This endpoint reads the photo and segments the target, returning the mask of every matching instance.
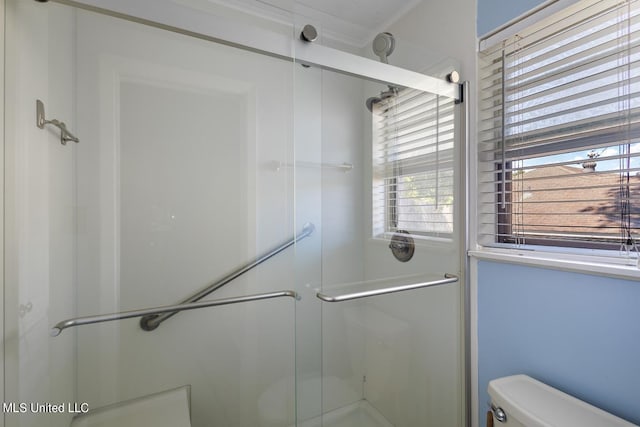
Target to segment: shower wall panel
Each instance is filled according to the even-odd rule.
[[[38,129],[35,120],[36,99],[43,100],[47,119],[57,118],[66,122],[72,130],[75,126],[74,91],[73,10],[59,6],[43,9],[34,2],[7,0],[6,5],[6,81],[5,116],[6,122],[5,145],[5,246],[4,331],[5,381],[3,402],[51,402],[75,400],[75,336],[71,333],[54,343],[48,334],[54,320],[73,316],[75,308],[75,145],[61,145],[59,132],[54,128]],[[6,426],[41,426],[45,415],[32,413],[18,414],[5,413]],[[68,426],[70,414],[52,414],[45,423],[51,426]]]

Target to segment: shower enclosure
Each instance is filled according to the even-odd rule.
[[[345,427],[458,427],[465,425],[464,278],[464,176],[465,112],[464,85],[455,82],[456,60],[422,51],[408,39],[390,38],[423,3],[407,1],[400,13],[374,1],[366,15],[337,2],[284,1],[116,0],[50,1],[4,0],[4,186],[3,417],[5,426],[92,426],[91,415],[187,386],[190,424],[195,427],[318,426]],[[377,33],[394,46],[370,46]],[[366,16],[370,27],[348,21],[352,16]]]

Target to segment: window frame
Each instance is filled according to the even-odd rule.
[[[496,167],[493,171],[483,170],[483,166],[493,161],[479,158],[481,150],[478,144],[473,144],[469,154],[477,161],[476,172],[478,179],[478,190],[475,197],[471,194],[473,209],[477,213],[473,225],[477,248],[502,249],[521,249],[525,251],[572,252],[578,255],[593,254],[611,256],[614,251],[620,252],[621,241],[611,243],[604,241],[600,242],[592,241],[564,241],[539,237],[535,238],[527,237],[524,244],[518,242],[514,236],[511,203],[512,177],[512,166],[510,160],[502,163],[506,170],[503,182],[499,183],[502,177],[501,167]],[[557,12],[571,5],[579,2],[579,0],[549,1],[531,12],[499,28],[480,39],[478,53],[492,45],[496,45],[496,41],[506,39],[516,34],[522,29],[546,19]],[[481,232],[480,209],[484,204],[479,197],[481,178],[495,173],[497,184],[494,193],[497,197],[493,204],[495,208],[494,217],[495,222],[494,243],[482,243]],[[580,144],[579,137],[573,140],[563,141],[567,149],[573,147],[580,151],[589,149]],[[538,154],[545,152],[552,156],[554,150],[546,151],[542,148],[533,146],[532,151],[538,150]],[[479,96],[482,92],[482,81],[479,70],[478,74]],[[498,207],[502,203],[503,193],[506,204],[506,210],[502,210]],[[477,105],[478,110],[482,111],[479,98]],[[482,141],[478,127],[478,141]],[[616,258],[621,258],[623,254],[618,254]],[[636,253],[632,258],[638,257]]]

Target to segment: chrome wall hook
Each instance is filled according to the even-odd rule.
[[[36,123],[38,128],[44,129],[45,125],[50,124],[56,127],[60,130],[60,140],[62,145],[66,145],[67,141],[72,141],[78,144],[79,139],[70,132],[67,128],[64,122],[62,122],[56,119],[48,120],[45,119],[45,114],[44,105],[41,100],[36,100]]]

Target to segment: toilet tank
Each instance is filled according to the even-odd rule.
[[[493,419],[495,427],[639,427],[633,424],[573,397],[525,375],[515,375],[490,381],[488,389],[494,414]],[[499,407],[506,416],[506,420],[500,422],[496,416]]]

